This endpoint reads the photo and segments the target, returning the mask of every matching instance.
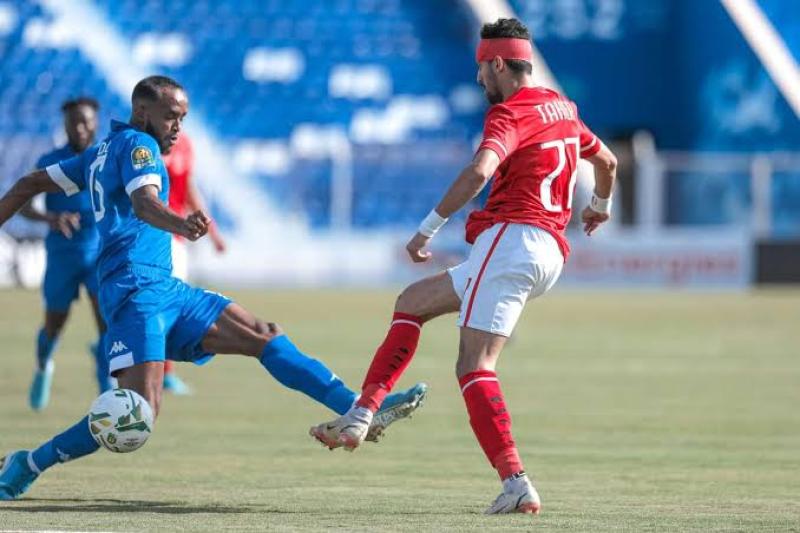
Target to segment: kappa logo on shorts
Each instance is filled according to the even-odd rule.
[[[128,349],[126,345],[121,341],[115,341],[112,345],[111,349],[109,353],[110,355],[114,355]]]
[[[136,146],[131,153],[131,159],[132,165],[135,170],[139,170],[145,167],[155,165],[155,160],[150,149],[145,146]]]

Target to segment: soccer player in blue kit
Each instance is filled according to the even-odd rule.
[[[42,289],[45,308],[44,323],[37,335],[36,366],[29,394],[29,404],[33,410],[42,410],[48,405],[54,368],[53,355],[59,337],[68,318],[71,304],[79,295],[80,286],[84,285],[92,306],[98,331],[98,341],[91,347],[96,363],[96,376],[100,393],[111,387],[106,357],[102,350],[105,327],[98,304],[96,266],[100,243],[89,193],[85,190],[68,197],[63,191],[45,194],[45,211],[41,212],[29,202],[20,212],[26,218],[47,223],[50,228],[45,240],[47,263]],[[39,170],[82,153],[94,143],[97,127],[98,102],[91,98],[81,97],[64,102],[61,108],[64,118],[64,129],[67,136],[67,144],[43,155],[35,164]]]
[[[102,142],[76,156],[22,177],[0,200],[0,225],[38,193],[64,191],[68,196],[88,188],[101,241],[98,270],[100,306],[108,327],[105,345],[111,373],[118,379],[120,388],[135,390],[146,399],[156,415],[159,411],[163,385],[164,358],[201,364],[217,353],[246,355],[258,359],[268,372],[282,384],[305,394],[341,415],[347,411],[358,396],[322,363],[300,352],[276,323],[263,321],[220,294],[192,287],[171,276],[171,232],[194,241],[205,235],[212,220],[200,210],[181,218],[167,207],[169,180],[160,154],[168,152],[177,139],[189,105],[185,90],[175,81],[165,76],[151,76],[140,81],[133,90],[130,123],[112,121],[111,134]],[[0,500],[17,499],[46,468],[93,453],[98,448],[85,418],[32,451],[23,450],[7,454],[0,469]],[[427,389],[421,383],[386,400],[372,432],[376,438],[389,424],[410,414],[420,403]]]

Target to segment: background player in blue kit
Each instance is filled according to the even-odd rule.
[[[96,361],[96,376],[101,393],[112,385],[105,356],[102,352],[104,325],[97,299],[96,263],[99,250],[99,242],[89,192],[85,190],[68,197],[63,191],[45,193],[45,211],[41,212],[29,202],[21,211],[22,215],[32,220],[45,222],[51,227],[45,239],[47,265],[42,289],[45,308],[44,323],[37,334],[36,367],[29,395],[30,407],[39,411],[48,405],[54,367],[53,356],[58,339],[67,320],[72,302],[78,297],[80,286],[84,286],[91,302],[98,330],[98,339],[91,348]],[[95,140],[99,104],[93,98],[81,97],[63,103],[62,108],[67,144],[46,154],[37,161],[36,168],[41,169],[84,152]]]
[[[201,364],[217,353],[241,354],[257,358],[269,373],[285,386],[302,392],[340,414],[349,410],[357,395],[323,364],[299,351],[276,323],[263,321],[222,295],[192,287],[171,276],[171,232],[194,241],[206,235],[211,220],[200,210],[181,218],[167,207],[169,179],[160,155],[175,144],[189,106],[186,93],[176,81],[162,76],[153,76],[138,82],[132,93],[132,115],[129,124],[113,121],[111,133],[103,142],[71,158],[22,177],[0,200],[0,225],[38,193],[64,191],[68,196],[88,188],[102,244],[98,261],[99,300],[108,328],[105,346],[111,372],[118,378],[120,388],[131,389],[143,396],[157,415],[161,404],[164,358]],[[4,457],[0,475],[0,499],[15,499],[24,492],[42,471],[56,464],[90,454],[98,449],[85,418],[33,451],[17,451]],[[425,396],[425,386],[420,384],[383,401],[383,416],[376,416],[370,431],[376,436],[390,423],[411,413]]]

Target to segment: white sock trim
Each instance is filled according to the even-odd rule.
[[[421,330],[421,325],[416,322],[410,320],[404,319],[399,319],[392,321],[390,326],[393,326],[397,324],[404,324],[411,325],[417,328],[417,329]]]
[[[478,382],[487,381],[492,381],[497,382],[499,378],[495,377],[480,377],[472,380],[466,383],[461,389],[461,393],[463,394],[467,388],[474,384]]]
[[[37,474],[41,474],[41,470],[35,463],[32,456],[32,452],[28,451],[27,461],[28,465],[31,470],[32,470]]]

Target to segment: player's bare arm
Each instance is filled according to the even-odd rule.
[[[201,194],[196,185],[192,176],[190,174],[187,185],[187,204],[190,210],[194,212],[200,212],[204,213],[208,212]],[[212,220],[209,225],[208,232],[217,253],[224,253],[227,246],[217,227]]]
[[[153,185],[148,185],[135,190],[131,195],[131,199],[134,211],[138,218],[155,227],[184,237],[192,241],[196,241],[207,233],[211,220],[201,211],[195,211],[183,219],[161,202],[158,196],[158,188]]]
[[[0,226],[30,202],[34,196],[43,192],[48,192],[53,193],[62,191],[58,184],[55,183],[44,170],[36,170],[19,179],[0,199]]]
[[[73,232],[80,229],[80,214],[73,212],[57,212],[41,211],[33,206],[33,200],[29,200],[18,212],[27,219],[38,222],[43,222],[48,224],[52,230],[57,231],[69,239],[73,236]]]
[[[610,218],[610,210],[611,196],[616,179],[617,159],[610,150],[604,144],[598,153],[586,159],[594,166],[595,174],[595,188],[591,204],[582,211],[582,221],[584,225],[584,230],[587,235],[591,235],[599,226]]]
[[[500,162],[499,158],[494,151],[487,149],[482,149],[476,155],[472,162],[464,168],[437,206],[425,220],[418,231],[407,244],[406,249],[414,262],[425,262],[431,257],[430,251],[423,251],[441,225],[445,223],[448,218],[461,209],[470,201],[478,195],[495,172]]]

